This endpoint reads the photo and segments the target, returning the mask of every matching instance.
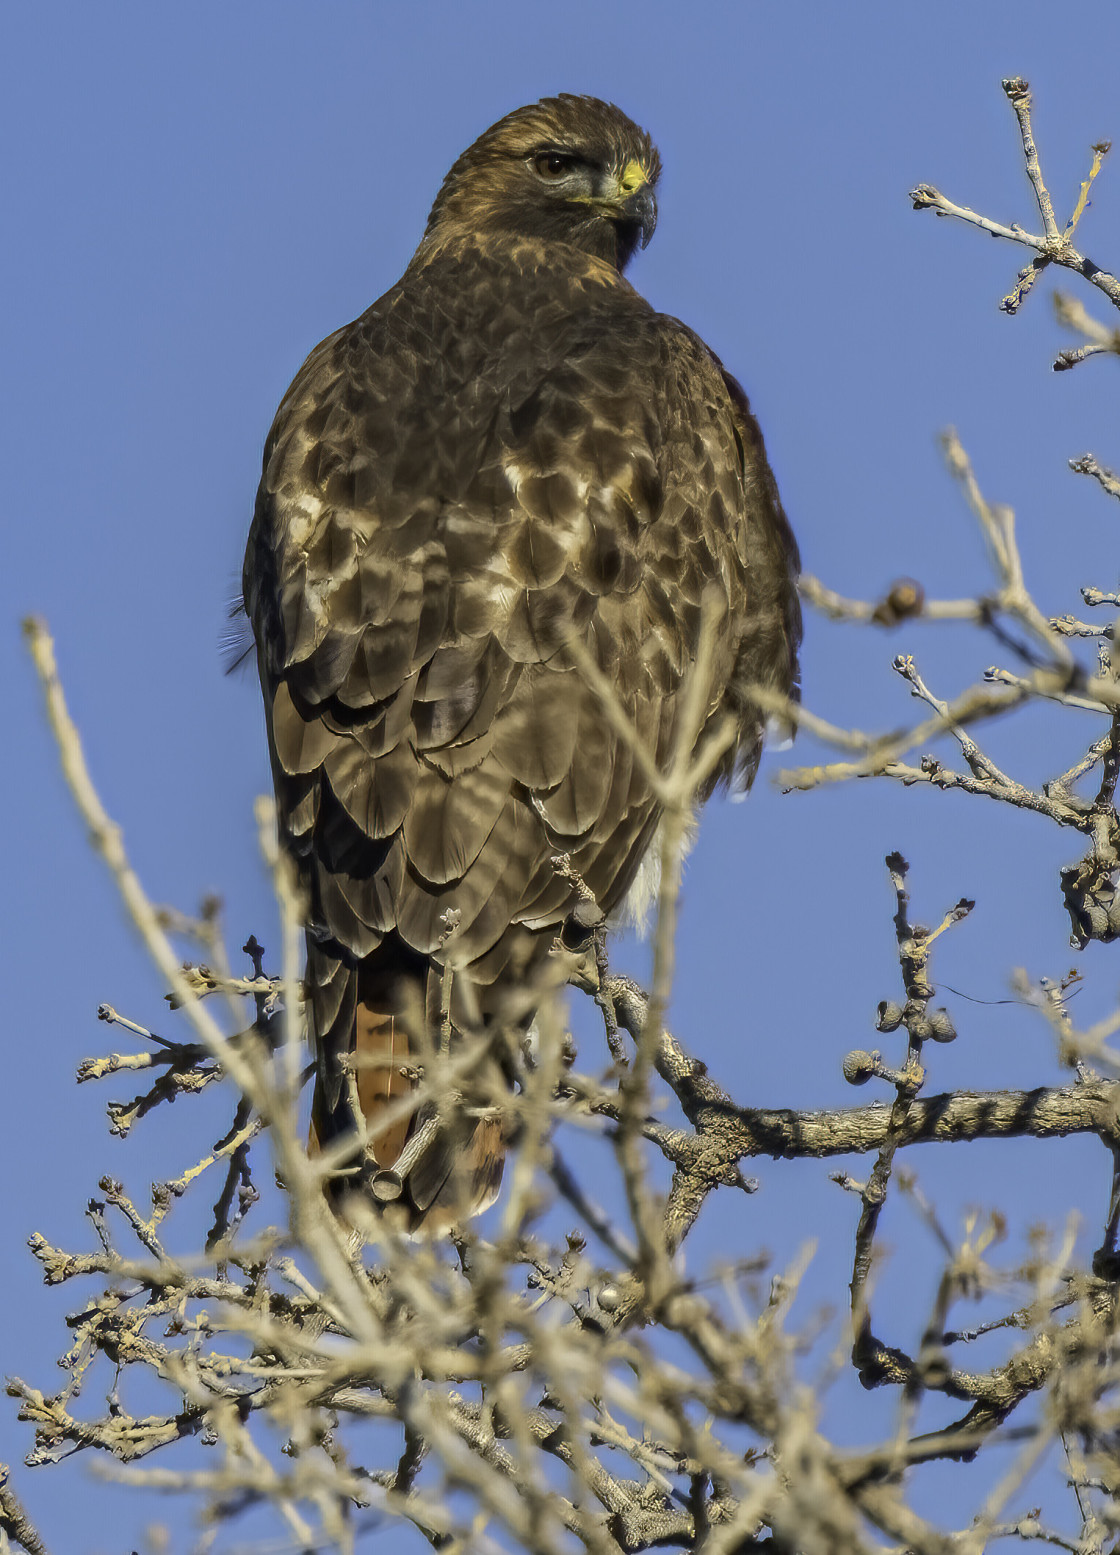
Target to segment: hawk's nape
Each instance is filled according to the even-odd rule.
[[[281,831],[306,891],[310,1022],[318,1059],[313,1128],[320,1143],[369,1127],[369,1149],[346,1180],[399,1203],[405,1225],[441,1226],[491,1203],[501,1178],[503,1131],[494,1118],[407,1104],[428,1053],[472,1041],[499,1070],[550,981],[555,941],[579,914],[581,880],[603,914],[623,904],[658,827],[658,804],[629,744],[615,735],[566,644],[573,637],[593,656],[657,763],[667,760],[696,650],[705,593],[721,607],[707,727],[733,716],[736,738],[705,788],[753,780],[764,730],[748,686],[796,695],[799,622],[796,549],[746,396],[696,334],[642,300],[621,273],[654,228],[659,157],[648,136],[611,104],[565,95],[517,110],[486,131],[455,163],[441,187],[420,245],[401,280],[362,315],[315,348],[284,398],[270,433],[244,568],[244,599],[256,636]]]

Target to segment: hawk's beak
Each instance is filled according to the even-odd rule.
[[[656,226],[657,216],[656,198],[651,187],[644,184],[620,201],[617,207],[621,218],[625,223],[638,229],[641,234],[641,248],[645,248],[651,240]]]

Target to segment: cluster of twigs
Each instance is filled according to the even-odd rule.
[[[903,860],[891,856],[903,1000],[880,1005],[879,1030],[906,1029],[908,1054],[896,1071],[876,1053],[849,1053],[844,1072],[854,1085],[876,1078],[894,1088],[895,1101],[820,1113],[740,1108],[668,1031],[658,1031],[650,1059],[684,1114],[680,1127],[643,1114],[638,1130],[673,1166],[669,1196],[656,1200],[647,1170],[627,1186],[644,1200],[630,1225],[600,1209],[555,1145],[542,1165],[572,1229],[557,1244],[540,1182],[494,1239],[463,1229],[447,1247],[390,1233],[374,1216],[347,1236],[302,1184],[286,1188],[292,1224],[247,1232],[240,1222],[256,1201],[247,1163],[254,1124],[283,1129],[282,1093],[259,1075],[213,1156],[230,1162],[207,1252],[188,1263],[169,1254],[160,1235],[165,1216],[211,1161],[153,1189],[147,1210],[107,1179],[89,1210],[98,1249],[75,1255],[32,1239],[47,1284],[95,1280],[97,1293],[73,1314],[64,1388],[50,1396],[18,1379],[9,1384],[37,1435],[29,1462],[40,1465],[92,1446],[128,1465],[189,1437],[212,1448],[212,1467],[133,1470],[136,1482],[203,1493],[214,1520],[267,1501],[285,1518],[297,1548],[348,1547],[362,1527],[395,1512],[438,1545],[463,1539],[480,1512],[529,1550],[566,1550],[570,1534],[596,1551],[670,1545],[731,1549],[770,1539],[785,1547],[868,1549],[865,1522],[914,1549],[949,1548],[947,1536],[915,1515],[905,1500],[905,1469],[924,1460],[974,1454],[1025,1398],[1059,1384],[1070,1392],[1069,1419],[1031,1434],[1030,1460],[1060,1431],[1090,1443],[1108,1417],[1097,1409],[1116,1381],[1108,1350],[1115,1319],[1115,1213],[1091,1272],[1070,1274],[1067,1246],[1020,1274],[1027,1294],[1002,1322],[1024,1341],[997,1365],[979,1373],[951,1366],[948,1352],[980,1334],[948,1329],[953,1302],[1007,1284],[984,1256],[997,1237],[985,1226],[958,1247],[940,1230],[947,1260],[921,1350],[911,1357],[873,1334],[870,1282],[877,1226],[899,1150],[918,1143],[1092,1132],[1120,1151],[1115,1082],[1081,1073],[1074,1086],[1033,1092],[923,1096],[922,1044],[956,1035],[946,1011],[930,1009],[929,957],[936,937],[968,913],[963,901],[932,932],[910,923]],[[749,1188],[740,1171],[745,1158],[859,1154],[876,1155],[869,1180],[837,1179],[861,1197],[852,1279],[853,1357],[865,1386],[898,1388],[903,1401],[896,1435],[867,1451],[841,1451],[815,1432],[809,1391],[797,1380],[798,1334],[786,1327],[799,1271],[775,1279],[761,1304],[753,1299],[753,1261],[724,1272],[714,1294],[687,1279],[672,1258],[714,1189]],[[550,1079],[549,1122],[621,1130],[618,1077],[571,1070]],[[210,1067],[197,1045],[136,1033],[153,1041],[166,1072],[142,1101],[197,1094],[196,1076]],[[644,1042],[649,1001],[631,980],[608,975],[596,990],[620,1031]],[[173,1395],[166,1413],[135,1416],[122,1405],[122,1376],[133,1366],[161,1379]],[[926,1391],[965,1405],[964,1415],[931,1434],[913,1436],[906,1425]],[[77,1415],[73,1407],[97,1360],[111,1362],[115,1383],[102,1416]],[[1044,1002],[1069,1061],[1084,1066],[1083,1048],[1058,997]],[[301,1225],[332,1238],[341,1263],[325,1270]],[[1085,1445],[1084,1494],[1111,1481]],[[223,979],[197,968],[189,980],[218,992]],[[994,1501],[983,1537],[999,1529],[1003,1498]],[[656,1247],[642,1251],[642,1228],[657,1220]],[[541,1103],[528,1073],[523,1109]],[[663,1352],[667,1335],[684,1343],[671,1362]],[[82,1072],[122,1073],[110,1058]],[[470,1512],[453,1510],[465,1491]]]
[[[147,1090],[109,1108],[111,1130],[123,1136],[171,1100],[224,1084],[230,1098],[229,1125],[217,1142],[144,1204],[107,1178],[89,1209],[94,1249],[75,1254],[32,1239],[47,1284],[81,1282],[61,1390],[50,1394],[16,1378],[8,1386],[36,1434],[28,1462],[41,1465],[90,1447],[127,1466],[132,1481],[193,1494],[213,1525],[255,1506],[275,1509],[295,1550],[350,1549],[361,1532],[398,1517],[436,1548],[618,1552],[668,1546],[719,1554],[757,1547],[859,1554],[888,1546],[947,1555],[1014,1535],[1093,1555],[1120,1535],[1116,1333],[1120,1268],[1120,1015],[1084,1032],[1074,1027],[1061,984],[1019,987],[1050,1026],[1073,1083],[1025,1092],[926,1094],[928,1056],[957,1035],[949,1012],[932,1007],[934,942],[969,915],[963,899],[931,931],[912,920],[905,860],[889,856],[901,990],[878,1007],[878,1032],[906,1039],[900,1060],[857,1049],[843,1063],[850,1084],[884,1084],[889,1099],[823,1111],[742,1108],[662,1022],[671,974],[676,872],[690,800],[710,751],[657,777],[668,818],[651,994],[610,970],[602,945],[574,977],[603,1013],[604,1045],[573,1054],[552,1008],[510,1094],[462,1072],[425,1074],[418,1100],[501,1110],[515,1145],[506,1193],[490,1220],[442,1240],[410,1240],[372,1212],[342,1223],[327,1207],[322,1182],[339,1160],[307,1158],[300,1119],[299,910],[266,806],[259,818],[280,901],[279,974],[251,938],[244,978],[226,963],[212,905],[195,921],[168,919],[143,893],[87,773],[43,626],[29,624],[29,640],[72,791],[188,1032],[173,1040],[102,1006],[101,1019],[140,1041],[138,1050],[86,1060],[80,1080],[141,1076]],[[1120,690],[1111,665],[1112,628],[1044,619],[1026,587],[1009,511],[986,502],[955,437],[946,453],[988,540],[997,580],[985,598],[927,602],[917,584],[901,583],[878,603],[846,600],[807,578],[805,596],[828,614],[885,625],[921,617],[970,621],[988,630],[1016,663],[948,702],[930,690],[907,654],[894,666],[932,716],[881,737],[843,730],[798,708],[776,707],[843,752],[842,762],[785,773],[787,788],[876,775],[994,798],[1083,833],[1089,850],[1061,882],[1078,943],[1120,934],[1116,806]],[[759,1290],[760,1261],[746,1252],[706,1282],[687,1275],[680,1251],[713,1192],[750,1192],[746,1160],[870,1156],[866,1179],[836,1178],[855,1198],[848,1348],[861,1383],[896,1394],[894,1428],[858,1451],[828,1440],[800,1365],[804,1340],[789,1318],[801,1267],[781,1272]],[[1093,1133],[1113,1162],[1109,1206],[1090,1268],[1074,1268],[1070,1240],[1010,1271],[992,1263],[1002,1227],[990,1218],[951,1238],[899,1167],[912,1145]],[[876,1312],[874,1279],[883,1205],[907,1191],[943,1246],[944,1262],[916,1353],[900,1348]],[[1102,715],[1102,731],[1079,761],[1039,790],[1003,773],[965,729],[1038,697]],[[1071,246],[1102,148],[1069,224],[1058,233],[1033,141],[1026,85],[1007,82],[1045,232],[1000,227],[921,185],[913,200],[1036,250],[1011,297],[1016,308],[1050,263],[1077,269],[1120,305],[1120,288]],[[1017,1448],[968,1528],[947,1527],[914,1510],[909,1471],[922,1462],[971,1458],[997,1441]],[[1072,1534],[1043,1525],[1024,1499],[1027,1475],[1055,1441],[1064,1445],[1076,1518]],[[213,1179],[218,1191],[206,1245],[190,1260],[169,1253],[164,1226],[181,1201]],[[562,1145],[578,1129],[612,1146],[616,1183],[593,1191]],[[40,1555],[44,1547],[4,1478],[0,1478],[0,1540]],[[131,1375],[158,1379],[169,1401],[162,1413],[134,1415],[125,1402]],[[1002,1316],[973,1328],[953,1327],[954,1306],[981,1293],[1004,1301]],[[189,1438],[205,1449],[188,1467],[135,1465]],[[994,1332],[1005,1348],[986,1368],[956,1364],[954,1357]],[[906,759],[941,735],[957,742],[963,770],[928,755]],[[183,968],[168,931],[200,941],[205,959]],[[919,1407],[941,1397],[946,1416],[935,1431],[917,1431]],[[110,1376],[104,1411],[79,1413],[78,1400]],[[1117,496],[1117,480],[1088,456],[1074,465]],[[1117,608],[1116,594],[1086,588],[1086,605]],[[258,1156],[266,1140],[278,1181],[273,1190]],[[1095,665],[1077,660],[1080,639],[1099,644]],[[673,1097],[676,1121],[665,1122],[654,1092]],[[602,685],[605,716],[623,716]],[[658,1155],[672,1174],[658,1193]],[[1075,785],[1098,772],[1091,798]]]
[[[802,710],[788,709],[789,716],[823,742],[843,751],[847,759],[780,774],[784,786],[804,789],[853,777],[888,776],[908,785],[922,783],[979,795],[1036,813],[1085,835],[1089,846],[1082,860],[1062,873],[1062,887],[1076,945],[1083,947],[1091,940],[1109,941],[1120,935],[1120,900],[1115,891],[1120,849],[1114,798],[1120,767],[1120,684],[1112,664],[1113,620],[1091,625],[1069,615],[1049,620],[1038,609],[1025,582],[1012,509],[985,498],[958,437],[951,429],[942,438],[947,468],[960,485],[979,526],[995,573],[993,589],[978,598],[930,600],[914,580],[901,580],[878,602],[845,599],[810,576],[802,580],[803,597],[829,617],[891,627],[906,619],[970,621],[987,631],[1018,667],[990,666],[981,681],[947,701],[928,688],[912,656],[898,655],[893,667],[933,715],[915,726],[877,736],[839,727]],[[1059,229],[1034,142],[1029,85],[1017,77],[1002,84],[1018,120],[1026,166],[1042,222],[1041,234],[995,222],[953,202],[928,183],[909,192],[916,209],[930,209],[1035,251],[1000,307],[1016,313],[1042,271],[1054,264],[1080,273],[1120,308],[1120,282],[1073,247],[1073,239],[1110,144],[1095,144],[1091,167],[1065,228]],[[1036,789],[1004,772],[966,730],[1036,699],[1107,716],[1108,725],[1075,763]],[[1058,319],[1085,337],[1083,347],[1059,355],[1054,370],[1066,370],[1100,352],[1120,353],[1120,331],[1095,321],[1078,301],[1057,297]],[[1070,460],[1071,470],[1094,478],[1108,495],[1120,499],[1120,481],[1090,453]],[[906,758],[946,732],[956,741],[966,770],[954,769],[936,755],[922,754],[917,764]],[[1086,607],[1116,611],[1120,601],[1115,591],[1088,585],[1080,591]],[[1096,663],[1084,664],[1072,649],[1077,638],[1097,643]],[[1099,769],[1096,793],[1085,797],[1074,786]]]

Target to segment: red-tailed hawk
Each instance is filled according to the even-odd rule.
[[[461,1034],[525,1028],[550,950],[579,905],[578,883],[554,862],[563,853],[604,914],[620,907],[658,828],[659,808],[630,746],[613,731],[567,644],[574,635],[604,672],[656,760],[666,760],[698,637],[702,593],[714,588],[723,607],[709,718],[736,717],[737,739],[706,786],[751,783],[759,758],[763,720],[739,688],[756,684],[795,694],[800,621],[795,586],[797,552],[746,396],[703,342],[676,319],[655,312],[621,273],[654,228],[659,157],[648,136],[611,104],[566,94],[511,112],[467,149],[444,179],[419,247],[399,283],[312,352],[284,398],[270,432],[244,569],[244,598],[257,643],[281,833],[306,890],[310,1018],[318,1075],[312,1125],[320,1143],[374,1125],[363,1172],[377,1198],[399,1194],[407,1225],[443,1223],[492,1201],[501,1175],[501,1126],[446,1117],[408,1172],[392,1174],[416,1118],[375,1131],[379,1111],[411,1089],[451,983],[450,1027]],[[355,1052],[361,1119],[355,1120],[345,1061]]]

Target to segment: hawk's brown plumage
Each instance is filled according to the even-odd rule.
[[[441,968],[453,964],[452,1017],[458,1030],[529,1017],[534,979],[577,902],[576,887],[553,863],[564,852],[604,913],[617,907],[632,884],[659,818],[647,781],[564,648],[572,633],[591,652],[659,762],[671,746],[680,690],[695,655],[702,592],[713,585],[726,608],[717,653],[711,717],[735,713],[739,737],[711,781],[751,782],[761,746],[761,719],[737,688],[753,682],[793,692],[800,625],[795,589],[796,550],[747,400],[710,350],[678,320],[654,312],[620,274],[636,246],[652,232],[658,156],[647,136],[616,108],[590,98],[562,96],[513,112],[477,140],[447,174],[419,248],[398,285],[313,351],[283,400],[270,434],[244,569],[245,601],[256,635],[283,838],[309,895],[308,980],[319,1073],[314,1124],[321,1139],[354,1128],[340,1059],[358,1048],[360,1101],[367,1120],[412,1082],[399,1066],[417,1059],[423,1016],[437,1010]],[[447,1119],[402,1185],[410,1222],[446,1219],[490,1201],[501,1173],[499,1126]],[[384,1179],[414,1126],[403,1121],[374,1139],[371,1151]]]

